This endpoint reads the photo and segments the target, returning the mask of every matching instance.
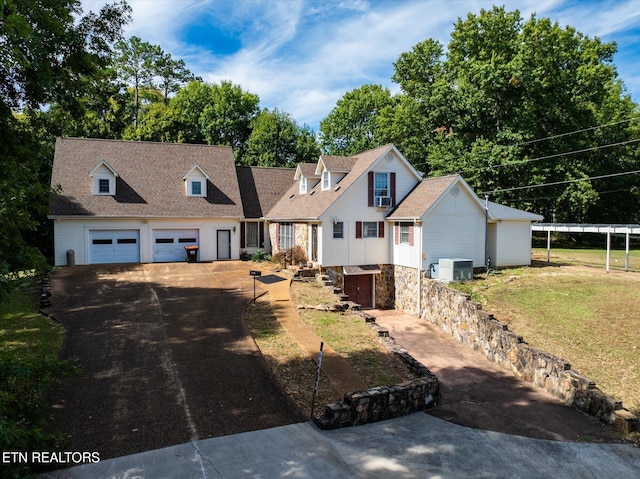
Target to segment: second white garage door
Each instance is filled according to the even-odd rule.
[[[198,230],[161,230],[157,229],[153,231],[153,262],[168,262],[185,261],[187,257],[184,247],[198,245]]]

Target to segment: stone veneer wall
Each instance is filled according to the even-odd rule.
[[[608,424],[615,424],[624,432],[628,433],[638,429],[638,418],[633,417],[616,399],[605,394],[597,388],[594,382],[572,370],[570,364],[557,357],[534,348],[525,343],[522,337],[508,330],[508,326],[481,309],[481,305],[471,301],[470,296],[450,288],[441,282],[422,278],[422,305],[421,318],[436,325],[453,336],[456,340],[472,349],[482,351],[488,359],[512,371],[515,376],[547,391],[573,407],[595,417]]]
[[[394,265],[395,287],[395,308],[408,314],[419,315],[419,271],[415,268]]]

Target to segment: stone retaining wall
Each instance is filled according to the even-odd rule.
[[[346,394],[342,402],[328,404],[325,408],[324,414],[313,418],[316,425],[322,429],[333,429],[369,423],[406,415],[433,407],[439,399],[439,380],[424,365],[410,355],[407,350],[397,344],[394,339],[388,336],[388,332],[375,323],[375,317],[361,311],[352,311],[362,318],[376,330],[387,348],[403,361],[418,379],[395,385],[374,387],[370,389]]]
[[[488,359],[511,371],[517,377],[545,390],[566,403],[608,424],[614,424],[624,431],[630,432],[638,429],[638,419],[630,415],[622,406],[621,402],[599,390],[594,382],[572,370],[570,364],[555,356],[532,347],[525,343],[522,337],[510,331],[507,325],[497,320],[490,314],[482,310],[481,305],[471,300],[469,295],[453,290],[441,282],[422,278],[421,318],[436,325],[453,336],[456,340],[472,349],[482,351]]]

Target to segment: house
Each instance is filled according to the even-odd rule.
[[[399,303],[410,311],[423,278],[443,278],[440,266],[460,260],[470,267],[530,265],[531,223],[543,217],[480,199],[460,175],[424,179],[391,143],[350,157],[322,155],[316,164],[302,163],[293,168],[235,167],[231,148],[213,146],[68,138],[57,140],[53,167],[50,218],[54,221],[55,265],[67,264],[67,251],[74,251],[76,264],[178,261],[186,260],[184,246],[199,246],[199,261],[232,259],[263,249],[274,252],[300,246],[310,260],[319,266],[352,300],[366,307],[391,307]]]
[[[406,276],[438,278],[440,260],[463,259],[471,269],[486,266],[489,260],[493,266],[530,265],[530,239],[531,221],[541,221],[541,216],[480,200],[460,175],[424,179],[393,145],[386,145],[351,157],[321,156],[314,170],[308,165],[298,168],[295,177],[297,181],[266,216],[271,225],[270,230],[271,244],[275,250],[301,246],[311,260],[318,263],[326,274],[354,301],[366,307],[389,307],[410,290],[414,297],[418,292],[407,288]]]
[[[54,224],[54,258],[56,266],[67,264],[67,251],[73,250],[76,264],[181,261],[186,258],[185,246],[199,245],[198,256],[200,260],[239,258],[239,228],[244,216],[242,201],[232,150],[226,147],[195,145],[71,138],[59,138],[56,143],[51,183],[54,192],[50,200],[50,217]]]

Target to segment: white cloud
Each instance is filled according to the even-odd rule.
[[[469,12],[478,13],[480,8],[491,9],[494,0],[370,1],[362,0],[318,1],[268,0],[129,0],[133,10],[133,23],[127,28],[126,35],[139,35],[143,40],[159,45],[177,58],[183,58],[192,71],[210,82],[229,80],[260,96],[262,107],[278,108],[289,113],[300,123],[307,123],[316,128],[343,94],[366,83],[378,83],[397,92],[397,87],[390,81],[394,62],[400,54],[426,38],[436,38],[446,46],[454,23]],[[640,71],[635,67],[637,55],[630,46],[638,46],[638,39],[628,33],[631,28],[637,36],[640,25],[640,2],[633,0],[606,2],[570,2],[563,0],[541,0],[537,2],[520,0],[507,3],[507,9],[519,9],[525,21],[535,10],[538,17],[549,17],[563,26],[568,24],[590,36],[602,36],[605,41],[624,39],[630,44],[619,44],[623,61],[618,69],[629,88],[635,92],[640,86]],[[239,51],[224,55],[203,46],[184,43],[185,31],[195,23],[211,25],[236,35],[240,43]],[[83,0],[83,5],[102,5],[102,0]]]

